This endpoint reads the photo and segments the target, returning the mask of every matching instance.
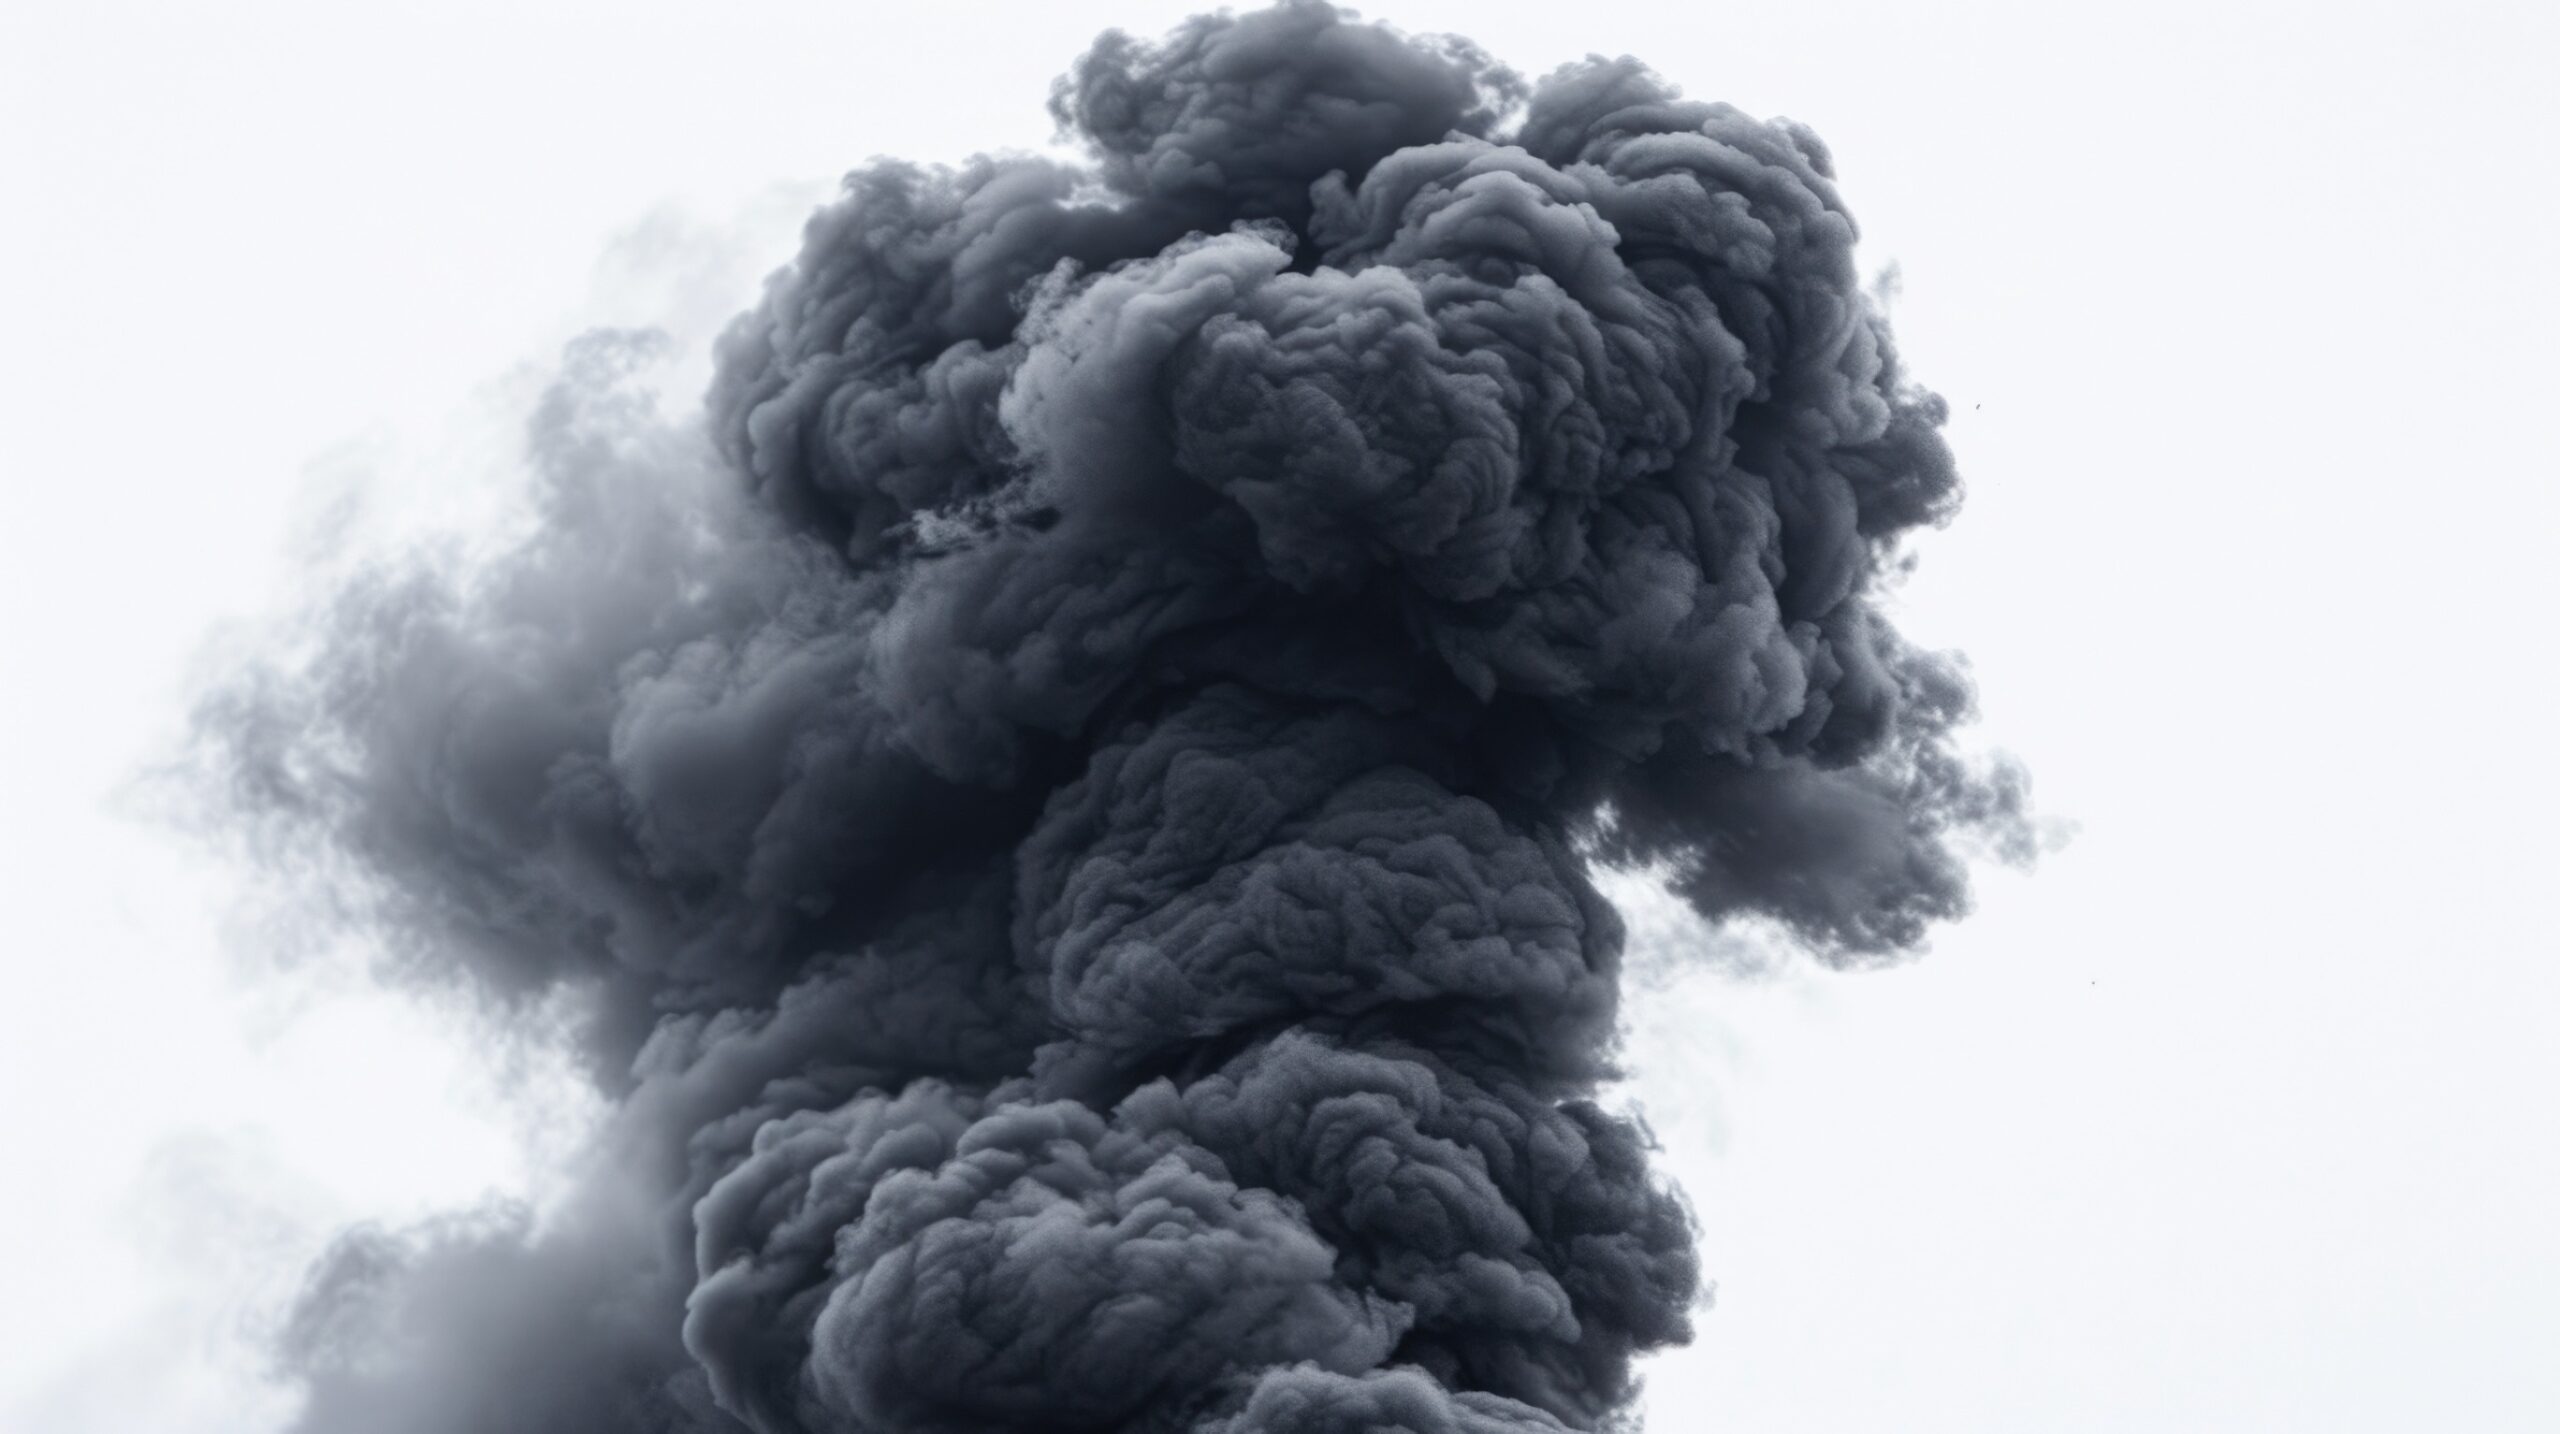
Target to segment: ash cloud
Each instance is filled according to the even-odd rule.
[[[1835,961],[1886,959],[1964,909],[1966,850],[2027,851],[2022,777],[1955,755],[1971,696],[1959,664],[1902,642],[1875,603],[1900,535],[1951,516],[1958,496],[1937,399],[1911,385],[1851,259],[1855,230],[1811,131],[1681,97],[1634,60],[1590,60],[1530,84],[1475,49],[1297,3],[1192,21],[1161,41],[1106,35],[1057,85],[1050,108],[1087,157],[863,168],[724,341],[705,412],[664,418],[634,388],[646,338],[598,333],[574,348],[532,427],[538,521],[512,553],[464,571],[423,559],[374,569],[319,614],[302,658],[247,670],[204,706],[202,753],[267,853],[346,873],[405,971],[522,1004],[581,1003],[580,1051],[615,1107],[589,1178],[557,1213],[351,1235],[314,1273],[285,1353],[312,1390],[304,1430],[1508,1431],[1599,1428],[1627,1410],[1636,1355],[1685,1339],[1700,1287],[1690,1221],[1633,1124],[1594,1103],[1611,1070],[1623,928],[1589,878],[1593,860],[1664,861],[1702,914],[1773,921]]]

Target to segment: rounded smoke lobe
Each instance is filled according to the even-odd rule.
[[[518,549],[479,570],[377,569],[329,606],[307,660],[250,672],[205,707],[207,748],[258,828],[352,871],[406,964],[512,999],[575,997],[587,1062],[614,1105],[594,1171],[559,1212],[350,1236],[317,1268],[285,1341],[316,1431],[1196,1431],[1201,1434],[1594,1430],[1624,1415],[1636,1355],[1686,1338],[1699,1284],[1690,1221],[1633,1124],[1594,1103],[1611,1070],[1622,927],[1587,875],[1594,859],[1662,859],[1701,912],[1776,921],[1834,960],[1887,957],[1964,907],[1966,846],[2025,847],[2019,776],[1953,754],[1971,697],[1954,660],[1905,645],[1874,604],[1898,535],[1949,516],[1958,494],[1936,400],[1904,380],[1821,143],[1803,127],[1684,99],[1634,61],[1586,61],[1531,86],[1460,39],[1421,39],[1300,2],[1191,22],[1156,44],[1108,34],[1055,86],[1051,110],[1088,157],[863,168],[723,343],[706,417],[660,420],[625,382],[643,341],[601,333],[578,345],[532,427],[540,521]]]

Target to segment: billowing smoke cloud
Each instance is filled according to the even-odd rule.
[[[582,1002],[581,1049],[615,1109],[594,1174],[560,1212],[348,1237],[318,1270],[286,1341],[317,1431],[1503,1431],[1595,1428],[1626,1409],[1635,1355],[1686,1338],[1700,1283],[1685,1208],[1647,1169],[1645,1132],[1593,1101],[1610,1072],[1621,927],[1586,875],[1595,858],[1662,859],[1702,913],[1775,921],[1833,960],[1887,957],[1963,907],[1966,845],[2024,846],[2018,777],[1953,755],[1970,696],[1952,660],[1905,645],[1874,605],[1897,535],[1949,516],[1958,492],[1935,399],[1910,385],[1852,263],[1853,226],[1809,130],[1682,98],[1634,61],[1586,61],[1530,86],[1461,40],[1413,38],[1297,2],[1188,24],[1159,44],[1106,35],[1056,87],[1051,108],[1089,157],[864,168],[722,345],[707,417],[657,418],[628,380],[647,340],[601,333],[578,346],[533,428],[540,521],[511,556],[468,572],[384,568],[339,596],[307,661],[250,672],[205,709],[208,749],[274,846],[357,870],[404,963],[521,1002]]]

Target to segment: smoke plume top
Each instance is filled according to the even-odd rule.
[[[725,339],[704,411],[661,417],[633,382],[650,340],[600,332],[574,346],[530,430],[538,521],[493,563],[378,565],[334,596],[303,658],[248,670],[205,705],[205,752],[270,853],[356,874],[364,911],[409,970],[515,1002],[575,1004],[582,1059],[613,1107],[593,1171],[559,1212],[350,1234],[318,1267],[284,1341],[316,1431],[1503,1431],[1598,1428],[1625,1413],[1637,1355],[1685,1339],[1700,1284],[1688,1213],[1648,1168],[1645,1132],[1595,1102],[1611,1072],[1622,926],[1588,877],[1595,859],[1660,861],[1701,914],[1775,922],[1833,961],[1887,959],[1964,909],[1966,849],[2027,850],[2020,776],[1955,754],[1971,694],[1955,660],[1905,644],[1876,605],[1899,535],[1951,516],[1958,494],[1937,400],[1910,383],[1853,263],[1854,228],[1811,131],[1685,98],[1633,60],[1587,60],[1531,84],[1460,39],[1415,37],[1293,2],[1144,40],[1106,34],[1055,87],[1050,109],[1085,156],[864,167]]]

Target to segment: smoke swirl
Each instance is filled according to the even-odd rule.
[[[615,1106],[597,1171],[558,1217],[350,1236],[317,1271],[289,1338],[315,1430],[1198,1431],[1202,1434],[1596,1429],[1628,1405],[1634,1356],[1685,1338],[1699,1282],[1689,1217],[1647,1167],[1647,1136],[1593,1101],[1611,1071],[1622,928],[1587,876],[1594,858],[1664,858],[1702,913],[1772,919],[1835,960],[1888,956],[1965,906],[1964,842],[2024,847],[2019,776],[1953,755],[1970,694],[1954,661],[1903,643],[1873,601],[1898,534],[1948,518],[1958,495],[1936,400],[1903,378],[1821,143],[1803,127],[1684,99],[1634,61],[1586,61],[1530,86],[1461,40],[1415,38],[1294,3],[1189,23],[1158,44],[1108,34],[1057,84],[1051,108],[1089,157],[861,169],[723,343],[706,419],[659,419],[624,381],[645,341],[599,334],[580,344],[534,426],[541,520],[519,549],[481,570],[385,569],[338,595],[309,662],[248,672],[205,708],[207,747],[256,821],[368,872],[372,909],[413,965],[516,998],[571,991],[586,1004],[581,1049]]]

